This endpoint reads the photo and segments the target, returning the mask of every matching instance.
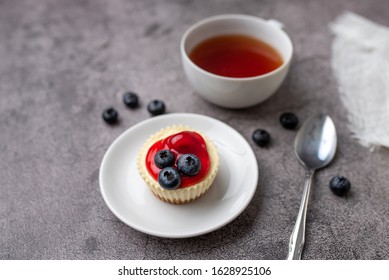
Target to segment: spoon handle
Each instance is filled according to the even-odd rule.
[[[290,238],[289,245],[289,251],[288,255],[287,260],[300,260],[305,240],[305,232],[306,216],[309,197],[312,180],[314,174],[314,170],[306,170],[304,190],[299,210],[294,228]]]

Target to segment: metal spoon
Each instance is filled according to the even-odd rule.
[[[314,173],[316,170],[325,166],[332,160],[335,154],[337,143],[337,138],[335,126],[332,120],[329,116],[323,114],[319,114],[309,118],[300,129],[296,137],[294,147],[295,153],[301,164],[305,167],[306,171],[304,190],[295,226],[291,235],[289,243],[289,253],[287,259],[290,260],[300,260],[305,240],[305,228],[307,208],[310,190]]]

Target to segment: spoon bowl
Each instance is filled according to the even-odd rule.
[[[329,116],[323,114],[319,114],[308,119],[300,129],[295,139],[294,148],[297,158],[304,167],[309,170],[316,170],[325,166],[331,162],[335,154],[337,143],[337,138],[335,126],[332,120]]]
[[[300,129],[296,137],[294,146],[295,154],[299,161],[304,167],[306,171],[304,190],[297,219],[289,242],[289,253],[287,259],[290,260],[300,260],[305,240],[305,232],[306,216],[310,190],[314,173],[316,170],[324,167],[330,163],[335,155],[337,143],[337,138],[335,126],[332,120],[328,115],[323,114],[319,114],[308,118]]]

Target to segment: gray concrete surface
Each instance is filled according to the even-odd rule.
[[[306,247],[303,255],[304,259],[389,259],[389,149],[371,152],[354,142],[347,128],[346,109],[342,106],[330,66],[332,38],[327,25],[344,10],[350,10],[389,26],[389,6],[386,1],[253,1],[148,1],[110,1],[0,0],[0,259],[284,259],[287,254],[289,237],[294,224],[302,192],[304,171],[294,157],[292,145],[296,132],[282,129],[278,122],[279,115],[286,111],[295,112],[302,121],[317,111],[328,112],[335,121],[339,135],[338,153],[333,163],[316,175],[309,208]],[[221,229],[203,236],[186,239],[166,239],[149,236],[132,229],[118,220],[105,205],[99,190],[98,176],[100,163],[106,150],[113,140],[129,127],[150,117],[145,106],[154,97],[165,100],[169,112],[189,112],[207,115],[222,120],[236,129],[250,142],[258,160],[260,177],[257,192],[247,209],[235,220]],[[179,53],[179,40],[185,29],[200,19],[222,13],[240,13],[278,19],[283,22],[295,45],[294,61],[286,81],[273,97],[261,105],[245,110],[227,110],[210,105],[191,91],[182,71]],[[347,176],[352,181],[352,191],[347,198],[335,197],[328,188],[329,179],[336,174]],[[251,142],[251,134],[255,128],[266,128],[274,138],[271,147],[264,149],[258,148]],[[121,116],[120,124],[113,127],[106,126],[101,119],[102,109],[115,105]],[[142,101],[140,109],[129,111],[121,102],[122,94],[129,90],[137,91]]]

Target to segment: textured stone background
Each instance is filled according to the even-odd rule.
[[[302,192],[304,172],[293,155],[292,145],[296,132],[282,129],[277,120],[283,111],[293,111],[303,120],[317,111],[328,112],[336,122],[339,135],[338,153],[333,163],[317,174],[310,201],[306,245],[303,257],[307,259],[389,259],[389,149],[371,153],[353,140],[347,130],[346,111],[340,102],[335,81],[330,68],[331,38],[327,25],[344,10],[350,10],[389,26],[389,6],[386,1],[269,1],[148,1],[108,1],[0,0],[0,259],[284,259],[287,254],[289,237],[294,224]],[[217,118],[237,129],[250,142],[259,162],[260,179],[258,189],[250,205],[235,221],[210,234],[188,239],[164,239],[145,235],[132,229],[121,222],[109,211],[100,194],[98,180],[99,166],[104,153],[113,140],[129,127],[149,117],[145,104],[153,98],[165,99],[169,112],[193,112]],[[295,45],[295,57],[289,76],[279,91],[264,104],[245,110],[227,110],[210,105],[191,91],[182,71],[179,53],[180,36],[191,24],[206,17],[224,13],[242,13],[277,19],[283,22]],[[349,198],[338,198],[328,188],[328,180],[337,173],[347,176],[353,184]],[[275,140],[267,150],[255,147],[249,138],[255,128],[266,128]],[[121,115],[121,123],[113,128],[105,125],[100,117],[102,110],[110,105],[115,106]],[[120,99],[126,90],[137,91],[142,101],[141,107],[134,111],[126,109]]]

